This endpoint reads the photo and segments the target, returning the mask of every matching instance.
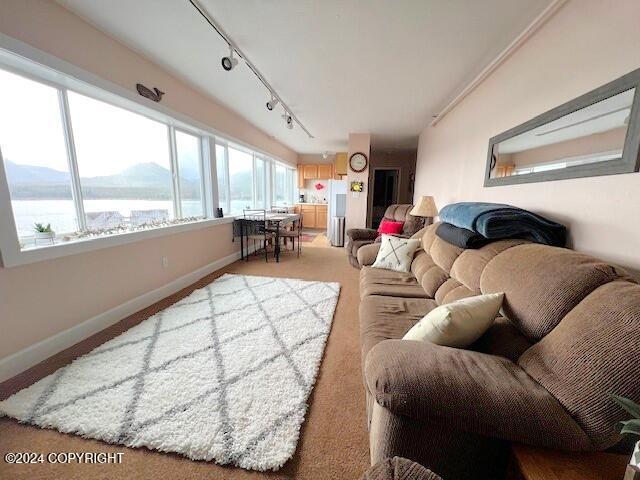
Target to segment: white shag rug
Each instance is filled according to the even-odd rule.
[[[112,443],[178,453],[192,459],[208,460],[254,470],[277,470],[294,454],[307,406],[307,400],[315,381],[339,294],[340,284],[290,279],[226,274],[212,283],[74,361],[70,364],[0,403],[0,412],[23,422]]]

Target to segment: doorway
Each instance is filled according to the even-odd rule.
[[[374,169],[373,199],[372,204],[372,214],[371,218],[372,224],[372,228],[377,229],[381,221],[388,206],[398,203],[399,180],[400,174],[400,169],[397,168],[393,169]]]

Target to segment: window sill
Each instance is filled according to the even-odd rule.
[[[2,266],[6,268],[29,264],[47,260],[89,252],[111,247],[124,245],[141,241],[170,235],[183,232],[199,230],[217,225],[233,223],[233,217],[226,217],[222,218],[215,218],[186,223],[131,232],[126,232],[100,237],[85,238],[51,245],[34,246],[21,250],[17,243],[13,248],[2,248]]]

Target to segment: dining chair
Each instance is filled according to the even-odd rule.
[[[280,205],[280,206],[275,205],[277,206],[272,205],[270,211],[273,213],[290,213],[291,209],[291,207],[285,206]]]
[[[265,209],[244,209],[243,214],[245,222],[245,228],[247,243],[251,240],[253,241],[254,249],[254,254],[257,255],[258,249],[256,249],[256,241],[261,242],[265,253],[265,261],[268,262],[268,251],[267,246],[269,241],[273,240],[273,232],[269,229]]]
[[[279,231],[279,237],[286,239],[291,239],[292,243],[293,251],[295,251],[296,245],[296,238],[297,240],[297,257],[299,257],[301,252],[302,221],[302,213],[300,213],[298,218],[293,224],[293,229],[289,229],[281,228]],[[286,248],[286,242],[285,245]]]

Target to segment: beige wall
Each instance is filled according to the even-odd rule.
[[[230,224],[223,224],[200,230],[185,232],[130,244],[6,269],[0,268],[0,318],[2,333],[0,337],[0,359],[122,304],[129,300],[167,284],[176,279],[239,250],[238,243],[231,243],[232,230]],[[169,268],[162,268],[162,257],[168,257]]]
[[[366,170],[359,173],[353,172],[348,166],[347,171],[347,195],[345,225],[345,229],[356,228],[365,228],[367,217],[367,198],[369,186],[368,183],[369,163]],[[349,134],[348,145],[348,159],[355,153],[360,152],[365,154],[369,159],[370,151],[371,136],[367,133],[353,133]],[[360,181],[364,182],[364,188],[363,192],[355,194],[349,191],[351,181]]]
[[[23,266],[0,270],[0,358],[4,357],[135,298],[239,250],[238,243],[231,243],[231,226],[227,224],[203,229]],[[236,114],[199,93],[157,66],[101,32],[55,3],[36,0],[0,0],[0,32],[21,40],[128,89],[134,89],[137,82],[158,86],[167,93],[162,102],[169,107],[292,163],[297,163],[297,154],[273,139]],[[169,268],[163,269],[160,262],[163,255],[169,258]]]
[[[434,194],[438,207],[457,201],[484,201],[509,203],[538,212],[569,226],[571,244],[575,248],[633,268],[640,268],[640,225],[638,221],[640,209],[640,177],[638,173],[499,187],[483,188],[483,179],[489,138],[528,120],[533,117],[640,67],[640,3],[636,0],[570,0],[559,12],[435,127],[426,127],[420,136],[415,195]]]

